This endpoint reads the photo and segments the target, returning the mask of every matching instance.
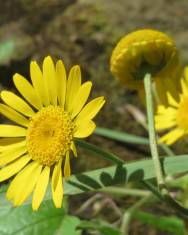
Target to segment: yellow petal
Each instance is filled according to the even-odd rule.
[[[159,120],[155,122],[155,127],[157,130],[161,130],[169,128],[174,127],[176,124],[175,120],[167,121],[161,120],[160,122]]]
[[[76,66],[73,66],[70,71],[68,78],[67,84],[66,101],[66,110],[69,111],[70,111],[71,106],[74,98],[76,95],[81,85],[81,73],[80,68],[77,64]]]
[[[165,116],[168,117],[166,116],[176,117],[177,113],[177,109],[176,109],[172,107],[165,108],[165,107],[161,105],[159,106],[158,107],[157,114],[161,116]]]
[[[62,204],[63,196],[63,182],[61,166],[62,164],[62,160],[61,160],[55,165],[54,170],[52,176],[52,195],[54,203],[56,207],[57,208],[61,208]]]
[[[96,98],[91,101],[87,104],[86,105],[78,115],[76,119],[76,125],[79,125],[79,122],[83,122],[85,120],[89,120],[94,118],[97,114],[104,104],[105,102],[104,97],[100,97]]]
[[[1,124],[0,127],[0,137],[21,137],[26,136],[26,129],[22,127],[11,125]]]
[[[21,144],[16,147],[14,147],[2,152],[0,155],[0,166],[6,165],[6,164],[11,162],[18,158],[27,152],[27,148],[26,145],[21,146]]]
[[[179,107],[179,104],[177,102],[168,91],[167,93],[167,97],[169,105],[176,107]]]
[[[160,79],[163,81],[164,81],[165,92],[166,91],[168,90],[175,100],[178,100],[179,98],[180,87],[180,83],[178,79],[178,82],[174,81],[174,78],[173,80],[170,76],[170,78]]]
[[[18,74],[15,74],[13,78],[14,83],[17,89],[24,98],[34,107],[39,110],[42,108],[42,103],[37,92],[29,82],[22,76]]]
[[[158,105],[157,110],[157,114],[162,114],[166,112],[166,109],[164,105]]]
[[[181,86],[183,94],[183,95],[188,96],[188,87],[186,81],[183,79],[181,79]]]
[[[75,157],[79,156],[77,154],[77,150],[75,145],[74,142],[72,142],[70,148],[71,146],[71,150],[72,150]]]
[[[39,177],[33,194],[32,205],[33,210],[38,210],[39,207],[43,199],[48,185],[50,172],[50,167],[46,166],[42,171]]]
[[[92,84],[91,82],[85,82],[79,89],[77,94],[74,99],[71,110],[72,113],[71,116],[73,118],[79,113],[85,104],[89,96],[91,90]]]
[[[18,206],[24,203],[24,202],[29,196],[32,192],[33,191],[36,184],[40,175],[42,169],[42,165],[38,165],[40,164],[38,163],[37,167],[33,169],[30,173],[31,174],[27,174],[22,180],[22,181],[18,187],[20,187],[19,188],[16,193],[15,197],[13,201],[15,206]]]
[[[146,47],[143,47],[144,58],[145,56],[147,63],[148,61],[148,65],[149,64],[155,65],[154,66],[159,64],[162,59],[163,55],[162,51],[158,49],[156,43],[153,41],[149,42],[148,42]]]
[[[180,88],[178,83],[177,85],[170,75],[170,78],[166,77],[163,79],[158,78],[155,83],[156,85],[157,93],[159,97],[161,104],[165,105],[166,106],[168,105],[167,94],[166,96],[166,91],[169,91],[175,100],[178,100],[179,98],[179,90]],[[177,82],[179,83],[179,81]]]
[[[175,142],[184,135],[184,131],[181,129],[177,128],[173,130],[161,137],[159,140],[160,143],[164,142],[168,145],[170,145],[174,143]]]
[[[27,181],[33,171],[35,169],[39,166],[39,163],[35,161],[34,161],[29,164],[21,171],[16,175],[10,184],[9,188],[8,188],[6,196],[8,200],[14,200],[17,195],[18,194],[22,193],[22,187],[25,182],[28,183]]]
[[[165,105],[169,104],[167,103],[166,90],[166,86],[165,88],[163,80],[165,79],[156,79],[155,84],[156,88],[160,103],[164,105]]]
[[[76,127],[76,130],[74,134],[74,137],[79,138],[85,138],[92,134],[94,131],[96,127],[95,123],[92,121],[90,120],[84,123],[81,123],[81,125],[78,124]]]
[[[22,157],[18,160],[7,166],[0,170],[0,182],[4,181],[5,180],[6,180],[11,177],[18,172],[30,161],[31,157],[28,156],[30,155],[26,155]]]
[[[157,115],[155,117],[155,122],[169,122],[173,121],[176,122],[176,117],[177,119],[176,115],[161,114]]]
[[[50,103],[54,105],[57,105],[57,85],[55,69],[54,64],[50,56],[46,56],[43,62],[43,77],[46,83],[50,100]]]
[[[9,137],[5,137],[7,138],[0,138],[0,148],[4,147],[5,146],[6,147],[8,145],[14,144],[22,141],[26,138],[22,137],[13,137],[15,138]]]
[[[46,106],[50,105],[50,101],[49,99],[47,87],[45,82],[44,81],[42,73],[38,65],[35,61],[32,61],[30,65],[30,74],[33,86],[34,86],[34,88],[38,94],[40,98],[41,102],[44,106]]]
[[[67,80],[65,67],[62,61],[60,59],[58,62],[57,60],[56,67],[56,71],[57,85],[58,99],[59,103],[63,108],[65,104],[66,89],[66,86]]]
[[[20,147],[26,146],[26,140],[24,139],[20,139],[15,142],[8,141],[4,143],[2,141],[2,145],[0,145],[0,153],[3,154],[1,153],[6,152],[10,150],[11,150],[15,151],[13,150]],[[15,139],[13,138],[6,138],[9,139]],[[3,140],[2,138],[1,140]]]
[[[20,112],[26,116],[30,117],[34,115],[35,113],[32,109],[23,99],[11,92],[7,91],[2,91],[1,93],[1,97],[4,102],[12,108],[18,111],[19,112]]]
[[[188,66],[186,66],[184,70],[185,79],[188,85]]]
[[[70,158],[69,151],[66,152],[65,160],[64,169],[64,174],[66,180],[71,174],[70,162]]]
[[[29,121],[29,120],[19,113],[17,112],[13,109],[6,105],[2,104],[0,104],[0,113],[5,116],[9,119],[23,126],[28,127]]]

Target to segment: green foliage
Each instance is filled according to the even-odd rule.
[[[73,195],[82,193],[88,191],[92,191],[104,188],[105,187],[129,182],[133,182],[137,181],[138,182],[142,180],[147,180],[155,178],[155,174],[154,167],[153,163],[151,159],[144,159],[146,160],[141,160],[124,164],[111,166],[112,167],[107,167],[91,171],[77,175],[73,175],[69,177],[69,179],[65,181],[64,186],[64,195]],[[177,156],[169,158],[170,157],[165,157],[161,159],[162,166],[164,170],[165,174],[173,174],[187,171],[188,155],[180,155],[182,156]],[[45,200],[51,199],[51,188],[49,187],[46,195]],[[0,197],[4,197],[3,193]],[[5,191],[7,187],[6,185]],[[29,203],[31,202],[26,202]]]
[[[152,214],[145,212],[138,211],[133,214],[133,216],[134,218],[140,221],[145,224],[151,225],[155,228],[160,230],[163,231],[172,233],[174,235],[185,235],[185,226],[183,221],[177,217],[173,216],[156,216]]]
[[[70,235],[81,235],[81,230],[78,230],[77,227],[79,226],[80,222],[80,221],[77,217],[66,215],[62,218],[62,221],[60,225],[60,226],[57,231],[54,235],[61,235],[65,234]]]
[[[37,234],[53,235],[57,229],[61,224],[62,219],[65,215],[65,213],[63,209],[55,209],[51,201],[45,201],[38,212],[33,212],[30,204],[25,205],[17,208],[12,208],[7,202],[5,205],[1,205],[0,216],[0,234],[3,235],[39,235]]]
[[[3,64],[10,60],[10,59],[15,51],[15,42],[11,39],[4,42],[1,42],[0,45],[0,63]]]
[[[129,134],[118,131],[110,130],[111,129],[97,127],[95,131],[95,134],[109,138],[111,138],[111,139],[126,143],[139,144],[147,145],[149,144],[149,140],[146,138]]]
[[[51,200],[47,200],[41,205],[40,209],[36,212],[32,211],[31,204],[29,203],[25,204],[22,206],[15,208],[14,209],[9,202],[5,200],[3,193],[4,186],[0,194],[0,235],[39,235],[43,234],[48,235],[59,235],[63,234],[76,235],[80,235],[80,231],[75,229],[79,223],[79,219],[75,217],[67,215],[66,203],[66,199],[64,199],[64,203],[63,208],[57,209],[54,206]]]
[[[173,180],[174,181],[170,181],[168,184],[169,186],[174,187],[180,188],[184,190],[187,190],[188,188],[188,174],[184,175],[183,176]]]
[[[121,234],[120,230],[119,230],[110,224],[106,222],[102,221],[82,221],[79,226],[79,228],[80,228],[93,231],[97,231],[101,232],[102,235],[121,235]]]

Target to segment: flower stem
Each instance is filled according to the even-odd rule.
[[[184,217],[186,217],[187,219],[188,213],[188,209],[180,205],[177,201],[172,198],[165,184],[165,182],[162,170],[158,152],[157,148],[157,144],[155,130],[154,121],[153,106],[152,87],[151,80],[151,76],[150,74],[146,74],[144,78],[144,84],[146,95],[146,105],[147,109],[148,125],[149,134],[150,148],[156,174],[157,183],[160,191],[165,201],[173,208]]]
[[[123,164],[125,163],[124,160],[123,160],[112,153],[111,153],[96,146],[90,143],[88,143],[84,141],[78,139],[75,141],[77,145],[83,148],[100,155],[101,156],[105,159],[114,163],[119,164]]]
[[[153,160],[154,165],[156,173],[156,177],[159,188],[165,185],[161,165],[159,158],[157,147],[157,144],[155,131],[154,120],[153,107],[152,88],[151,84],[152,86],[151,76],[150,74],[146,74],[144,78],[144,84],[146,96],[147,115],[148,120],[149,136],[150,145],[151,153]]]

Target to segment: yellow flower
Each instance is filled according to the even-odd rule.
[[[165,34],[161,32],[155,30],[147,29],[143,29],[131,33],[122,38],[118,43],[114,49],[111,58],[110,65],[112,74],[119,80],[129,88],[134,89],[143,89],[143,80],[145,73],[150,73],[155,81],[155,85],[160,99],[166,101],[165,90],[169,90],[177,86],[179,80],[181,69],[177,49],[172,39]]]
[[[167,93],[168,103],[168,108],[163,105],[159,105],[158,108],[157,113],[155,117],[155,121],[156,129],[159,130],[169,130],[169,132],[162,136],[159,141],[162,142],[167,143],[165,144],[170,145],[172,144],[182,137],[188,134],[188,67],[186,67],[185,70],[185,79],[181,78],[181,94],[178,94],[178,91],[176,91],[177,95],[179,98],[178,100],[174,99],[170,93]]]
[[[14,206],[20,206],[29,196],[33,191],[32,204],[33,210],[37,210],[42,202],[44,196],[49,182],[50,174],[52,174],[51,186],[52,196],[54,203],[57,208],[61,207],[63,196],[63,177],[69,177],[71,173],[70,164],[70,152],[77,156],[76,149],[74,142],[75,138],[84,138],[92,134],[96,126],[93,119],[105,103],[104,97],[98,97],[86,104],[92,85],[91,81],[81,84],[81,74],[79,66],[72,66],[67,80],[66,73],[62,60],[58,60],[55,67],[50,55],[44,59],[42,73],[36,61],[32,61],[30,65],[31,84],[21,75],[15,74],[13,78],[14,83],[22,98],[9,91],[1,91],[1,97],[5,104],[0,103],[0,112],[18,125],[4,124],[0,125],[0,142],[0,165],[2,169],[0,171],[0,182],[4,181],[16,174],[9,187],[6,195],[9,200],[13,201]],[[64,170],[62,174],[62,164],[64,164]]]

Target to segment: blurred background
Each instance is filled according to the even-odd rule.
[[[68,71],[73,64],[79,64],[81,67],[83,80],[91,80],[93,84],[92,98],[103,94],[107,101],[105,106],[97,118],[97,122],[98,126],[126,132],[132,134],[147,136],[146,130],[134,119],[141,115],[141,118],[145,118],[145,110],[138,97],[136,92],[127,90],[116,81],[110,73],[109,62],[112,50],[119,39],[126,34],[137,29],[144,28],[151,28],[163,31],[171,36],[175,41],[180,51],[181,60],[184,65],[188,62],[188,0],[115,0],[16,0],[6,1],[0,0],[0,83],[1,89],[10,89],[14,90],[12,79],[13,74],[17,72],[25,76],[29,79],[29,68],[30,60],[37,60],[40,64],[45,56],[50,55],[56,60],[62,58]],[[127,144],[123,144],[108,140],[94,135],[87,140],[109,150],[119,155],[126,161],[143,158],[149,155],[149,151],[146,147]],[[101,208],[100,215],[95,215],[95,208],[99,204],[91,204],[89,208],[82,213],[77,215],[83,218],[90,219],[102,216],[102,218],[109,222],[114,222],[114,209],[113,204],[121,211],[122,204],[127,207],[135,203],[135,199],[130,197],[126,197],[115,199],[107,195],[108,200],[105,210]],[[74,166],[73,172],[76,173],[107,166],[107,163],[103,160],[99,161],[99,158],[91,156],[79,149],[79,158],[73,162]],[[130,235],[137,235],[147,234],[151,235],[162,235],[175,234],[165,232],[138,219],[133,219],[130,226]],[[74,214],[78,210],[82,203],[95,195],[92,192],[81,196],[75,196],[70,199],[70,213]],[[145,207],[144,209],[156,215],[168,215],[172,213],[166,205],[162,204],[156,204],[151,207]],[[188,150],[187,144],[183,143],[179,143],[173,147],[176,152],[181,154]]]

